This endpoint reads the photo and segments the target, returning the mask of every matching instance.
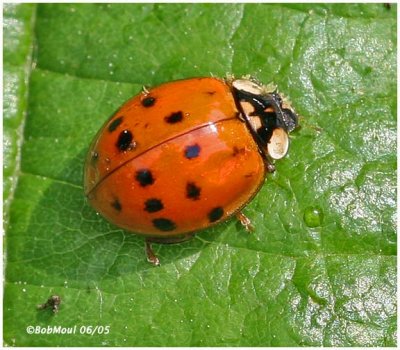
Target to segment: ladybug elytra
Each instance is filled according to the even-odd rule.
[[[262,186],[267,173],[274,171],[273,160],[283,158],[289,150],[289,133],[298,126],[298,117],[289,104],[275,91],[270,91],[264,86],[250,79],[221,79],[206,77],[169,82],[145,91],[129,100],[103,125],[91,144],[85,164],[84,191],[91,205],[107,219],[114,224],[129,231],[145,236],[148,260],[155,264],[160,264],[151,249],[151,242],[166,243],[179,242],[191,237],[196,232],[225,220],[235,215],[247,229],[251,228],[250,220],[241,213],[242,208],[252,199]]]

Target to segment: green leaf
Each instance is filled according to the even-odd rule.
[[[4,6],[4,196],[6,272],[4,295],[4,343],[18,346],[396,346],[396,107],[396,5],[388,8],[381,4],[10,4]],[[83,165],[88,146],[100,126],[124,101],[140,91],[142,86],[195,76],[252,75],[266,83],[273,81],[290,99],[301,116],[301,129],[293,134],[289,156],[275,164],[277,169],[245,211],[257,229],[249,235],[234,219],[199,233],[195,239],[181,244],[153,246],[163,265],[157,268],[145,262],[142,238],[109,224],[86,204],[82,187]],[[57,315],[51,309],[37,310],[53,293],[63,298]],[[43,334],[53,327],[71,327],[75,334]],[[27,326],[33,326],[38,334],[29,334]]]

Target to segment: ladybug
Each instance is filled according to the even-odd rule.
[[[157,266],[160,262],[151,249],[151,243],[174,243],[189,239],[196,232],[226,220],[235,215],[248,230],[253,229],[250,220],[240,212],[260,189],[268,172],[274,171],[273,160],[280,159],[287,155],[289,144],[289,133],[298,126],[298,117],[292,108],[278,93],[249,78],[236,79],[232,78],[222,79],[211,77],[202,77],[169,82],[143,92],[127,101],[103,126],[94,138],[87,155],[84,174],[84,192],[94,209],[115,225],[146,237],[146,251],[148,260]]]

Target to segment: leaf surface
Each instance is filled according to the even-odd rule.
[[[382,4],[70,4],[13,4],[4,6],[4,198],[6,265],[4,300],[4,343],[18,346],[396,346],[396,97],[396,5],[388,9]],[[266,83],[273,81],[290,99],[301,116],[302,128],[293,135],[289,156],[275,164],[277,169],[245,211],[257,229],[250,236],[233,219],[198,234],[194,240],[175,245],[154,245],[163,266],[154,268],[145,261],[142,238],[116,228],[94,213],[85,200],[82,187],[83,165],[88,146],[100,126],[124,101],[140,91],[143,85],[151,86],[171,80],[197,76],[221,76],[251,74]],[[28,327],[75,327],[75,334],[28,334]],[[50,309],[38,311],[36,306],[55,293],[63,299],[58,313],[54,315]]]

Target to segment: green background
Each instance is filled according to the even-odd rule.
[[[4,196],[6,275],[4,286],[4,341],[6,345],[29,346],[396,346],[396,5],[388,8],[381,4],[336,5],[206,4],[74,4],[4,5]],[[222,76],[250,74],[267,83],[273,81],[291,100],[301,117],[302,128],[294,133],[289,156],[275,164],[277,169],[245,211],[257,228],[250,236],[234,219],[198,234],[193,240],[177,245],[154,245],[163,266],[155,268],[145,261],[142,238],[121,230],[102,219],[86,203],[82,188],[83,162],[90,141],[106,119],[127,99],[140,91],[141,87],[193,76]],[[28,335],[25,329],[29,326],[110,326],[110,334],[80,335]],[[35,308],[53,294],[61,295],[62,303],[58,314]]]

